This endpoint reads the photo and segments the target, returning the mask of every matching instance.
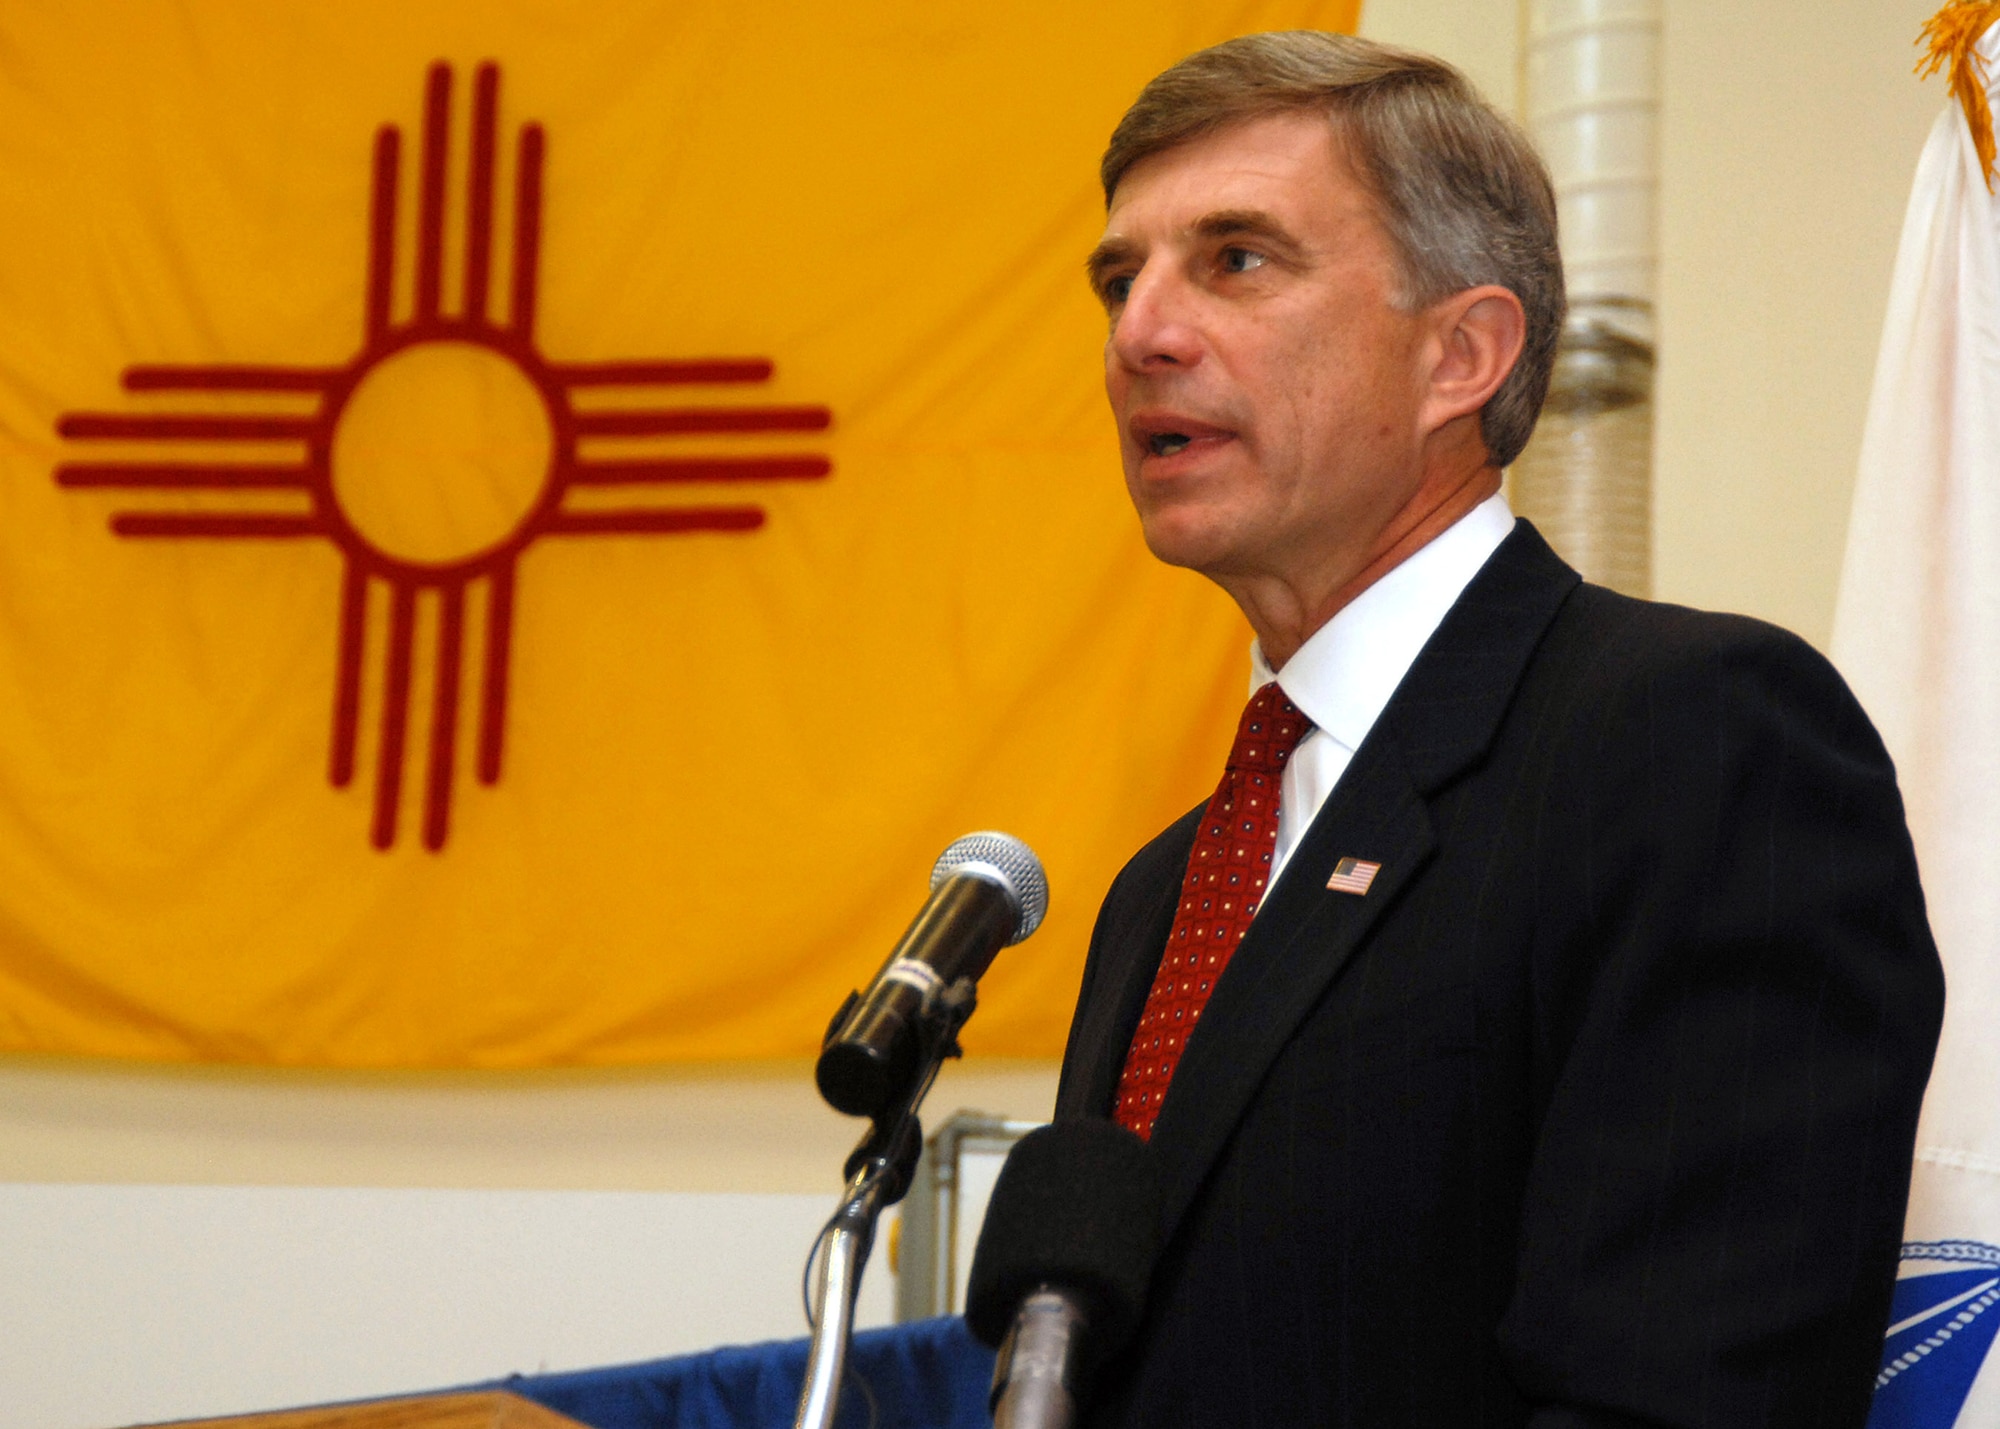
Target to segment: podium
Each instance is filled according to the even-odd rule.
[[[580,1422],[504,1390],[432,1395],[190,1421],[175,1421],[171,1429],[587,1429]]]

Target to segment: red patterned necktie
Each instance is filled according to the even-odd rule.
[[[1186,1041],[1225,966],[1250,927],[1269,879],[1278,826],[1280,778],[1287,760],[1312,725],[1272,681],[1256,691],[1242,715],[1222,779],[1205,810],[1191,852],[1176,916],[1125,1062],[1118,1087],[1115,1120],[1144,1137],[1149,1137]]]

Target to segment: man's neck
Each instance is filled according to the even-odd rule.
[[[1224,583],[1251,625],[1270,668],[1277,671],[1310,636],[1376,582],[1500,490],[1503,475],[1497,467],[1480,464],[1455,483],[1423,488],[1378,535],[1352,574],[1329,591],[1313,599],[1291,582]]]

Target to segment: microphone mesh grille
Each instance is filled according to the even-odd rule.
[[[1036,855],[1021,840],[1003,832],[979,831],[958,838],[944,850],[933,867],[930,884],[933,891],[957,871],[969,864],[979,864],[997,873],[1020,909],[1015,931],[1008,944],[1023,941],[1038,928],[1045,915],[1049,899],[1046,875]]]

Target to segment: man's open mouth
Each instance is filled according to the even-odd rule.
[[[1160,432],[1150,437],[1148,445],[1152,453],[1157,456],[1172,456],[1189,445],[1191,438],[1186,434],[1175,432]]]

